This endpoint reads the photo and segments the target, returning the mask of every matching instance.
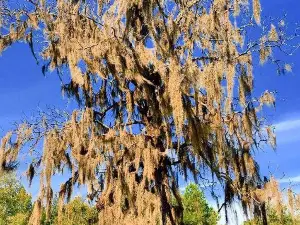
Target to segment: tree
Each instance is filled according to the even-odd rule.
[[[11,173],[1,176],[0,181],[0,225],[27,225],[28,223],[32,208],[31,197],[26,191],[23,185],[17,179],[16,174]],[[45,209],[41,219],[41,223],[45,225],[49,224],[70,225],[80,224],[83,225],[88,225],[97,224],[98,218],[97,212],[96,208],[84,203],[80,197],[76,197],[70,202],[64,206],[62,217],[62,221],[59,223],[57,216],[57,212],[58,210],[56,197],[52,204],[51,212],[50,216],[51,220],[47,222],[46,218]]]
[[[183,205],[184,209],[183,214],[183,221],[184,225],[217,225],[219,218],[219,217],[216,211],[211,207],[208,204],[203,193],[196,184],[190,183],[186,188],[182,198]]]
[[[81,197],[75,197],[74,199],[64,206],[61,218],[57,218],[57,203],[54,202],[53,209],[51,215],[52,218],[49,224],[66,225],[73,225],[77,224],[86,225],[92,225],[97,224],[98,220],[98,213],[95,207],[91,207],[91,206],[83,202]],[[47,224],[45,220],[47,218],[44,218],[44,224]]]
[[[85,225],[92,225],[97,224],[98,220],[98,213],[96,207],[89,204],[85,203],[81,197],[76,197],[66,204],[64,206],[62,210],[61,215],[62,216],[58,217],[58,200],[57,196],[55,196],[52,203],[49,218],[47,218],[45,209],[43,209],[42,217],[41,220],[41,224],[46,225],[78,225],[76,224]]]
[[[247,29],[261,24],[261,8],[259,0],[253,0],[249,11],[248,0],[165,0],[66,1],[28,0],[25,5],[12,7],[5,1],[1,1],[0,19],[1,25],[0,52],[17,41],[24,41],[28,43],[36,59],[44,64],[41,71],[56,70],[61,78],[63,92],[78,102],[78,107],[66,118],[47,113],[34,121],[26,121],[3,138],[0,153],[1,171],[11,169],[20,149],[25,143],[30,143],[32,149],[37,148],[39,141],[43,140],[43,153],[38,154],[28,170],[29,179],[40,173],[41,193],[34,206],[30,224],[39,224],[43,203],[46,199],[46,213],[49,218],[52,195],[51,176],[66,167],[70,169],[71,177],[60,187],[57,216],[62,217],[62,205],[70,198],[74,184],[87,185],[90,198],[98,198],[97,205],[99,212],[100,224],[181,224],[183,217],[183,204],[178,188],[178,174],[192,174],[196,180],[207,179],[217,180],[223,188],[225,197],[222,205],[226,209],[235,197],[239,199],[246,210],[255,206],[255,214],[263,215],[262,205],[265,199],[257,195],[263,185],[252,152],[263,142],[269,142],[274,148],[276,143],[272,128],[266,126],[260,112],[264,105],[274,105],[275,98],[271,92],[266,91],[255,99],[253,95],[253,69],[255,54],[259,51],[261,64],[269,60],[277,65],[279,71],[289,68],[273,57],[272,48],[286,51],[286,40],[293,39],[286,36],[280,24],[269,25],[259,40],[249,41]],[[175,208],[171,203],[172,198],[178,201]],[[209,170],[213,176],[203,177]]]
[[[91,207],[82,201],[80,197],[77,197],[65,206],[64,211],[62,218],[63,223],[60,223],[64,225],[75,224],[84,224],[88,225],[97,224],[98,220],[98,213],[95,207]]]
[[[300,206],[299,208],[300,202],[300,195],[295,194],[292,190],[293,189],[289,188],[286,193],[282,191],[282,193],[287,195],[287,202],[280,200],[280,204],[272,204],[272,200],[271,196],[266,203],[266,216],[267,224],[270,225],[289,225],[300,224],[300,219],[299,214]],[[245,222],[244,225],[264,225],[262,219],[258,217],[255,217]],[[277,191],[276,189],[275,192]]]
[[[296,218],[285,209],[284,210],[282,213],[278,214],[278,212],[274,209],[272,207],[268,207],[267,210],[267,215],[268,225],[290,225],[299,224],[300,222],[299,218]],[[244,225],[259,225],[263,224],[260,218],[255,218],[244,222]]]
[[[48,225],[57,224],[58,222],[57,218],[58,216],[58,199],[57,195],[55,195],[51,203],[51,208],[49,214],[50,215],[46,215],[46,211],[44,207],[43,210],[41,217],[41,224],[44,225]]]
[[[30,214],[32,206],[31,201],[31,196],[27,193],[25,189],[17,179],[16,180],[15,174],[10,173],[4,175],[0,177],[0,224],[3,225],[7,224],[18,225],[26,225],[28,221]]]

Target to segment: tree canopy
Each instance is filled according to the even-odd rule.
[[[52,221],[50,221],[50,224],[65,225],[73,225],[77,224],[86,225],[96,225],[98,221],[98,213],[95,207],[93,207],[84,202],[81,197],[75,197],[74,199],[64,206],[63,211],[61,218],[57,217],[58,212],[57,214],[58,207],[57,209],[57,204],[53,204],[55,209],[52,213]]]
[[[187,178],[190,173],[198,183],[208,177],[220,184],[225,195],[222,206],[226,209],[235,198],[241,201],[245,212],[263,216],[263,204],[273,193],[267,188],[276,183],[266,184],[261,180],[258,166],[252,154],[264,141],[276,147],[276,141],[272,127],[267,126],[260,112],[264,105],[274,105],[275,97],[269,90],[258,96],[253,96],[253,70],[255,54],[259,52],[260,64],[273,60],[272,49],[281,49],[286,41],[285,33],[279,24],[273,24],[262,30],[261,38],[251,41],[246,29],[261,25],[261,6],[259,0],[127,0],[100,0],[96,1],[82,0],[63,1],[29,0],[19,6],[10,6],[7,1],[2,0],[0,12],[0,52],[17,41],[24,41],[28,43],[37,61],[43,64],[42,72],[56,70],[61,80],[62,91],[66,96],[77,100],[79,106],[70,115],[60,116],[52,113],[37,117],[35,121],[26,121],[2,138],[0,154],[1,171],[12,169],[22,146],[30,144],[30,152],[36,152],[27,172],[30,181],[36,175],[40,175],[40,194],[35,204],[29,224],[39,224],[44,201],[48,218],[53,194],[50,177],[68,167],[71,176],[59,191],[58,218],[62,217],[63,204],[70,198],[74,184],[87,185],[90,199],[97,199],[100,224],[180,224],[183,219],[184,203],[178,189],[179,175]],[[286,70],[291,67],[275,61],[279,71]],[[44,143],[42,151],[37,150],[39,141]],[[178,203],[173,207],[172,198]]]
[[[6,173],[0,180],[0,225],[12,224],[13,225],[27,225],[29,220],[30,214],[32,210],[32,200],[30,194],[26,192],[24,187],[17,178],[16,173]],[[48,220],[46,216],[44,208],[41,218],[41,224],[46,225],[54,224],[55,225],[92,225],[97,224],[98,218],[98,214],[95,206],[92,206],[84,202],[82,197],[77,196],[63,207],[61,218],[58,218],[58,201],[57,196],[53,198],[51,210]],[[185,189],[182,198],[184,208],[183,217],[183,225],[216,225],[219,219],[218,213],[211,207],[208,204],[203,193],[196,184],[190,183]]]
[[[289,188],[286,192],[282,191],[282,194],[286,196],[285,201],[280,201],[280,204],[274,204],[274,200],[274,199],[269,199],[269,200],[266,204],[266,217],[265,219],[269,225],[289,225],[300,224],[300,219],[299,215],[300,209],[300,195],[295,194],[291,188]],[[264,220],[261,220],[263,219],[259,217],[255,217],[245,222],[244,225],[265,225]],[[275,202],[278,202],[277,198]],[[273,200],[273,205],[272,203]]]
[[[299,217],[292,215],[290,211],[288,211],[286,207],[283,208],[283,212],[279,214],[274,208],[270,207],[268,207],[267,210],[267,217],[268,225],[290,225],[299,224],[300,222]],[[244,225],[263,225],[263,221],[259,218],[254,218],[245,222],[244,221]]]
[[[5,174],[0,177],[0,225],[12,224],[13,225],[26,225],[29,218],[32,207],[31,196],[27,193],[25,189],[20,182],[16,178],[15,174],[9,173],[11,174]]]
[[[192,183],[185,188],[185,190],[182,199],[184,209],[183,216],[183,224],[186,225],[216,225],[218,224],[219,216],[217,212],[210,206],[208,204],[203,193],[196,184]]]
[[[7,173],[0,177],[0,225],[27,225],[29,221],[30,216],[33,209],[32,204],[32,199],[30,194],[26,191],[24,187],[18,179],[15,173]],[[44,225],[51,225],[49,224],[58,225],[90,225],[97,224],[98,216],[96,208],[89,205],[84,202],[81,197],[75,197],[74,199],[64,206],[62,214],[61,221],[59,221],[57,215],[58,215],[57,198],[53,200],[50,214],[48,220],[46,217],[45,210],[43,207],[40,223]]]

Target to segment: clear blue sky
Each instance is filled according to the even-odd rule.
[[[285,179],[281,180],[283,186],[287,185],[287,181],[290,179],[296,184],[300,184],[300,81],[300,49],[295,55],[289,58],[281,56],[280,57],[293,65],[293,72],[285,75],[277,76],[274,66],[268,65],[261,67],[259,66],[255,68],[255,94],[258,95],[265,90],[277,91],[276,110],[267,110],[266,116],[276,127],[278,147],[275,153],[268,147],[262,152],[257,153],[257,160],[259,161],[263,173],[267,175],[269,170],[275,174],[278,179],[285,173]],[[63,108],[67,107],[67,100],[62,98],[60,90],[60,83],[56,73],[50,74],[44,77],[41,71],[41,67],[36,64],[28,46],[24,44],[20,43],[14,45],[5,51],[0,58],[0,100],[1,104],[0,113],[0,135],[10,128],[12,122],[21,119],[24,114],[29,115],[37,110],[38,107],[44,108],[48,105]],[[263,11],[263,16],[280,16],[286,11],[287,17],[286,23],[289,28],[293,29],[293,24],[300,21],[300,0],[261,0]],[[300,187],[294,189],[300,191]]]

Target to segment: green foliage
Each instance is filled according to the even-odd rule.
[[[41,220],[41,224],[44,225],[52,225],[57,223],[56,220],[57,222],[58,210],[58,198],[56,194],[53,199],[51,207],[50,216],[49,220],[47,220],[46,216],[46,212],[44,208],[43,211],[43,212]]]
[[[74,198],[74,199],[64,206],[63,212],[62,215],[62,223],[58,224],[58,201],[57,197],[55,197],[53,202],[51,211],[50,220],[47,221],[45,211],[43,212],[42,219],[42,224],[44,225],[92,225],[97,224],[98,220],[98,213],[95,207],[93,207],[87,204],[79,197]]]
[[[64,208],[62,217],[62,221],[63,223],[59,225],[92,225],[97,224],[98,220],[98,213],[95,207],[92,207],[85,203],[84,203],[80,197],[76,197],[70,202],[64,206]],[[56,217],[55,224],[57,224],[57,219]]]
[[[27,225],[32,209],[32,204],[31,197],[26,191],[22,184],[18,181],[15,174],[11,173],[0,177],[0,225]],[[97,224],[98,218],[98,214],[96,208],[89,205],[83,202],[81,198],[77,197],[69,203],[65,205],[63,210],[62,219],[63,223],[59,225],[92,225]],[[45,210],[44,210],[41,223],[44,225],[58,225],[57,218],[58,215],[57,198],[54,198],[52,205],[51,213],[49,222],[46,219]]]
[[[7,220],[7,224],[12,225],[26,225],[28,224],[29,214],[30,213],[18,213],[13,216],[9,217]]]
[[[32,208],[31,197],[26,191],[22,185],[16,178],[15,174],[11,173],[1,175],[0,180],[0,225],[4,225],[8,224],[13,225],[26,225]]]
[[[183,197],[184,212],[183,213],[183,220],[185,225],[216,225],[219,219],[219,217],[216,211],[211,207],[208,204],[203,193],[196,184],[189,184],[186,188]]]
[[[0,178],[0,225],[27,225],[32,208],[31,197],[22,185],[16,178],[15,174],[7,174]],[[186,189],[183,195],[184,213],[184,225],[215,225],[219,219],[218,214],[208,204],[203,193],[196,184],[189,184]],[[84,203],[80,197],[76,197],[70,202],[64,206],[62,217],[63,225],[93,225],[98,223],[98,214],[96,208]],[[47,225],[53,224],[57,225],[57,198],[54,198],[52,205],[50,220],[46,221],[45,213],[43,213],[42,220],[42,224]]]
[[[267,210],[267,219],[268,225],[293,225],[300,224],[300,219],[298,218],[293,217],[288,211],[285,207],[283,214],[279,215],[276,211],[276,210],[270,207],[268,207]],[[263,225],[262,221],[258,218],[255,218],[244,222],[244,225]]]

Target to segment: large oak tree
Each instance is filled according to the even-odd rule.
[[[70,198],[74,184],[87,184],[90,198],[97,198],[100,224],[181,224],[183,206],[178,187],[179,177],[192,175],[196,181],[201,182],[206,179],[219,182],[224,191],[224,202],[221,207],[227,208],[235,197],[240,200],[246,212],[250,212],[265,217],[264,202],[270,196],[265,194],[257,165],[251,153],[263,142],[269,142],[274,148],[276,143],[272,128],[266,126],[260,112],[265,104],[273,105],[275,99],[272,93],[267,91],[258,96],[253,96],[253,78],[254,54],[259,53],[261,64],[272,58],[272,49],[281,47],[287,39],[279,26],[271,25],[266,33],[264,28],[260,40],[249,41],[247,29],[261,25],[261,8],[259,0],[152,0],[68,0],[27,0],[20,7],[12,6],[2,0],[0,12],[1,29],[0,52],[17,41],[26,41],[45,72],[56,69],[61,79],[63,94],[78,101],[78,108],[64,119],[58,115],[43,116],[35,123],[28,121],[6,135],[2,140],[0,153],[1,171],[13,168],[21,147],[29,144],[34,150],[39,142],[43,141],[43,151],[29,166],[28,175],[31,180],[34,175],[40,175],[40,194],[35,204],[30,224],[39,224],[42,204],[46,204],[49,212],[52,198],[51,177],[68,166],[71,178],[61,186],[59,208]],[[286,71],[291,68],[286,64]],[[173,198],[178,203],[172,204]]]

